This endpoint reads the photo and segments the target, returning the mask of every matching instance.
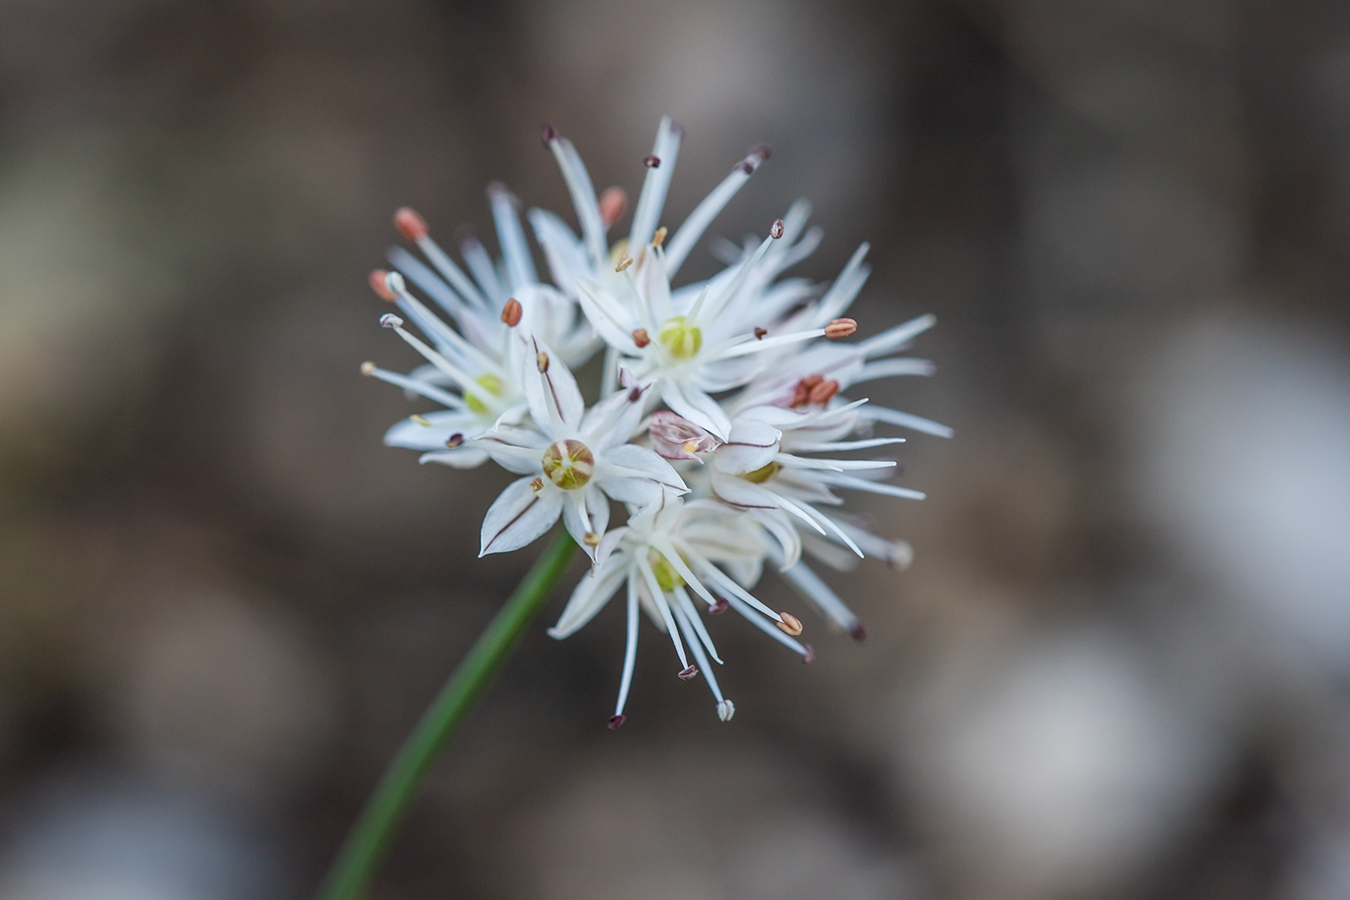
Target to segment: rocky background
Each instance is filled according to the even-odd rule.
[[[357,374],[363,359],[409,368],[412,355],[382,329],[364,274],[382,261],[395,206],[413,204],[444,234],[463,222],[491,231],[483,186],[504,180],[529,204],[566,210],[566,190],[537,132],[549,120],[577,143],[597,183],[637,188],[659,115],[671,112],[687,132],[668,210],[676,223],[753,143],[776,151],[713,229],[732,239],[763,230],[798,195],[811,198],[827,239],[801,272],[828,280],[862,239],[871,241],[874,274],[856,310],[865,332],[931,310],[941,323],[918,347],[940,371],[878,398],[954,426],[953,441],[916,436],[903,448],[904,482],[930,499],[867,505],[885,533],[912,541],[917,558],[904,574],[870,564],[835,582],[868,623],[861,645],[803,614],[820,658],[809,668],[730,620],[717,621],[735,722],[718,723],[702,684],[677,681],[672,657],[649,628],[623,732],[606,730],[623,648],[617,608],[561,644],[535,628],[435,774],[381,876],[373,898],[1067,900],[1333,900],[1350,894],[1350,7],[1307,0],[904,0],[900,2],[524,0],[493,5],[387,0],[3,0],[0,18],[0,891],[5,900],[260,900],[309,896],[374,780],[421,710],[535,552],[475,560],[479,517],[506,476],[423,467],[379,438],[408,408],[397,392]]]

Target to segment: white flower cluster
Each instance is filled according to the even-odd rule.
[[[612,243],[608,233],[628,205],[621,189],[598,196],[573,145],[547,126],[542,137],[561,167],[582,231],[580,238],[553,213],[533,208],[526,216],[550,270],[551,284],[540,279],[513,196],[497,184],[488,193],[502,254],[496,261],[470,233],[458,239],[463,268],[433,241],[421,216],[405,208],[394,216],[399,231],[422,252],[391,249],[392,270],[372,272],[372,288],[399,309],[380,320],[425,357],[426,364],[406,376],[365,363],[362,371],[445,407],[398,423],[386,434],[386,444],[423,451],[422,461],[470,469],[490,459],[519,477],[491,505],[482,524],[480,555],[519,549],[545,534],[559,519],[593,562],[550,634],[561,639],[580,629],[626,585],[628,639],[612,728],[620,726],[633,671],[640,609],[671,638],[685,679],[704,674],[724,721],[735,711],[719,686],[709,661],[721,661],[698,610],[716,615],[730,608],[809,662],[814,656],[797,617],[768,608],[751,594],[767,560],[825,616],[861,639],[859,619],[803,560],[803,555],[840,570],[869,555],[903,567],[911,556],[907,545],[878,538],[841,510],[841,489],[917,499],[923,495],[883,481],[895,461],[840,456],[902,442],[900,437],[869,437],[876,422],[949,437],[944,425],[843,395],[856,385],[890,376],[931,374],[930,362],[895,355],[935,322],[926,315],[857,342],[843,342],[857,327],[844,315],[868,276],[863,244],[828,288],[783,273],[816,249],[821,232],[805,228],[810,206],[799,200],[762,240],[719,247],[726,269],[704,281],[673,287],[671,283],[713,219],[768,156],[767,147],[752,150],[671,235],[658,225],[680,145],[680,130],[666,117],[659,128],[628,236]],[[589,409],[571,371],[603,349],[598,399]],[[610,527],[613,504],[626,510],[626,524]],[[408,288],[409,281],[441,309],[435,313]]]

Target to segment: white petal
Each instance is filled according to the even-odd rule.
[[[884,355],[899,350],[915,337],[937,324],[935,316],[927,314],[896,326],[861,342],[857,345],[868,358]]]
[[[488,455],[480,450],[465,447],[454,451],[447,450],[422,454],[419,458],[419,463],[438,463],[461,469],[476,468],[488,460]]]
[[[820,579],[818,575],[803,563],[799,563],[784,570],[783,574],[793,585],[827,617],[846,630],[856,634],[860,623],[857,617],[829,586]]]
[[[738,476],[714,472],[710,480],[713,494],[725,502],[739,507],[767,509],[777,509],[782,507],[780,499],[775,493],[760,485],[754,484]]]
[[[421,417],[431,425],[424,425],[411,419],[403,419],[390,428],[384,436],[384,445],[419,450],[444,450],[446,442],[453,434],[459,433],[470,437],[475,436],[483,430],[482,420],[476,416],[453,411],[425,413]]]
[[[556,639],[564,639],[582,628],[603,608],[626,579],[628,566],[627,558],[615,557],[609,565],[594,569],[582,578],[573,592],[557,623],[547,633]]]
[[[652,152],[659,162],[657,166],[648,170],[634,213],[629,240],[629,253],[635,256],[639,250],[650,243],[659,221],[675,166],[682,131],[667,116],[661,119]]]
[[[555,412],[567,430],[572,433],[579,428],[585,411],[584,399],[568,366],[542,339],[534,338],[535,359],[527,359],[524,364],[527,370],[524,379],[525,393],[531,415],[539,427],[545,428],[553,421]],[[547,371],[539,372],[538,360],[547,358]],[[555,440],[571,435],[553,434]]]
[[[718,402],[701,389],[691,385],[683,385],[674,380],[666,379],[661,384],[661,397],[670,409],[693,422],[723,441],[727,439],[731,429],[731,421]]]
[[[752,418],[737,418],[734,423],[727,442],[717,448],[715,462],[718,470],[732,474],[743,474],[759,470],[773,462],[779,451],[779,443],[782,433],[776,428],[760,420]]]
[[[593,561],[597,558],[598,545],[592,545],[586,542],[587,535],[592,533],[601,536],[605,535],[610,513],[609,502],[601,491],[592,484],[578,491],[567,491],[562,514],[564,525],[577,543]]]
[[[631,354],[636,353],[637,349],[631,334],[638,326],[637,321],[624,305],[615,302],[603,289],[582,279],[577,285],[579,303],[589,322],[609,345]]]
[[[594,276],[592,264],[582,243],[559,217],[545,210],[531,209],[528,215],[538,243],[544,251],[555,285],[567,295],[575,298],[577,279]]]
[[[532,478],[521,478],[509,485],[487,511],[481,531],[480,557],[489,553],[506,552],[524,547],[548,531],[557,520],[561,512],[563,503],[562,492],[545,485],[545,489],[536,493],[531,486]]]
[[[859,414],[864,418],[899,426],[936,436],[948,438],[953,437],[953,430],[948,426],[911,414],[882,407],[869,406]]]
[[[489,197],[510,287],[514,291],[538,281],[537,274],[517,211],[518,200],[498,184],[488,189]]]

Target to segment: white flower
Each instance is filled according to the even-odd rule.
[[[627,585],[627,642],[619,692],[610,728],[621,726],[635,662],[640,607],[671,640],[682,668],[678,676],[686,680],[702,672],[716,701],[718,714],[725,721],[731,718],[735,706],[724,697],[708,659],[722,663],[697,607],[715,615],[730,608],[810,662],[814,651],[789,635],[801,634],[801,624],[794,616],[769,609],[742,586],[741,580],[756,581],[766,552],[766,536],[778,542],[777,553],[792,557],[798,550],[794,531],[774,513],[738,514],[713,500],[687,502],[669,495],[665,501],[648,507],[606,537],[597,556],[597,565],[578,585],[550,635],[562,639],[574,633],[591,620],[623,586]],[[727,572],[739,573],[740,581]]]
[[[511,484],[490,507],[482,525],[480,555],[519,549],[543,535],[562,516],[566,529],[593,558],[608,525],[610,499],[643,507],[661,500],[664,490],[683,494],[688,489],[670,464],[650,449],[627,443],[643,416],[645,391],[638,387],[618,391],[588,411],[570,369],[538,338],[528,340],[534,359],[523,381],[532,427],[499,426],[467,444],[487,454],[506,469],[526,476]]]
[[[724,721],[735,712],[712,671],[720,659],[701,615],[732,609],[809,661],[814,651],[795,639],[803,626],[791,613],[772,611],[751,594],[768,563],[826,618],[861,639],[862,623],[806,560],[843,570],[870,556],[903,568],[911,557],[908,545],[876,536],[844,508],[847,494],[859,492],[918,499],[922,493],[889,483],[895,460],[853,456],[903,442],[872,429],[895,426],[948,437],[951,430],[930,420],[847,396],[856,387],[891,376],[932,374],[929,361],[897,355],[935,322],[924,315],[860,341],[847,343],[858,324],[845,316],[869,275],[862,244],[826,290],[785,273],[819,245],[820,230],[807,227],[810,206],[800,200],[760,238],[713,247],[727,267],[707,280],[674,285],[678,272],[715,217],[770,154],[754,148],[671,234],[660,222],[682,137],[669,118],[662,119],[627,236],[611,242],[608,231],[623,215],[627,195],[613,187],[599,197],[574,145],[546,126],[543,141],[558,161],[576,211],[579,234],[555,214],[534,208],[526,214],[553,283],[541,280],[513,197],[498,185],[488,191],[502,257],[495,261],[474,236],[458,240],[463,269],[432,240],[421,216],[403,208],[394,222],[422,257],[396,247],[388,256],[396,271],[372,273],[372,287],[400,311],[381,319],[424,358],[425,364],[406,375],[365,364],[362,371],[440,405],[442,410],[413,416],[389,429],[385,442],[422,451],[421,459],[465,468],[491,460],[518,476],[490,506],[482,523],[480,555],[523,548],[561,521],[593,561],[551,634],[561,639],[580,629],[626,585],[628,640],[612,728],[621,724],[634,668],[639,607],[671,638],[685,679],[703,672]],[[597,400],[589,409],[572,373],[604,347]],[[610,529],[611,508],[622,508],[627,523]],[[410,291],[409,282],[440,309],[436,313]]]

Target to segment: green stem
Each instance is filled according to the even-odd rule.
[[[543,553],[458,666],[391,763],[343,845],[319,894],[320,900],[356,900],[364,893],[417,793],[421,783],[458,727],[498,672],[525,629],[545,603],[571,558],[576,543],[563,530]]]

